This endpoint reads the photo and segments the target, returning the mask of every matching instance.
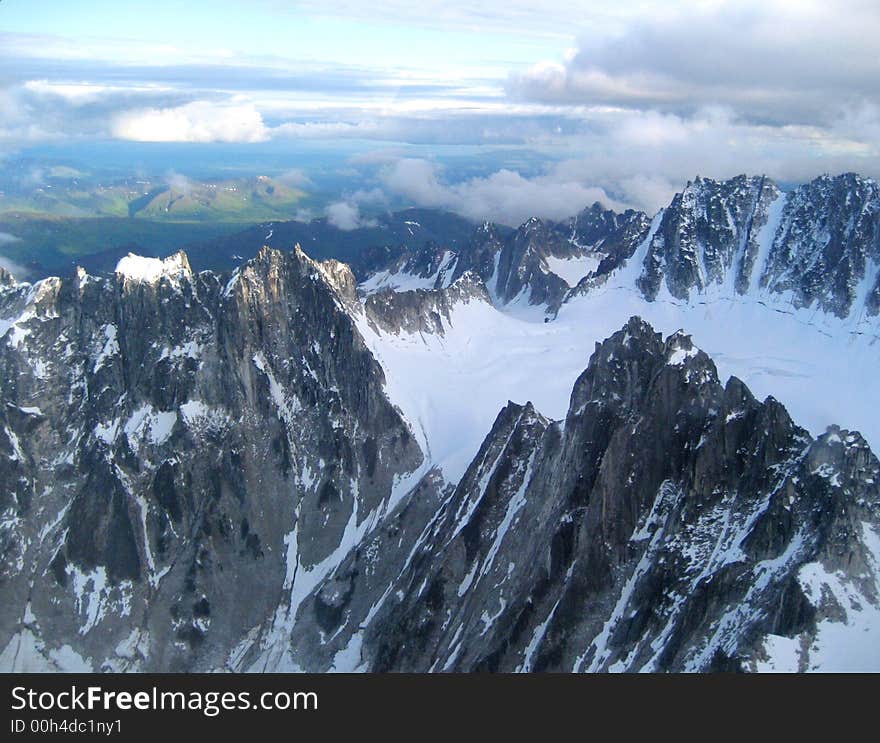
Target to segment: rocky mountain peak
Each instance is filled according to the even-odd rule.
[[[664,290],[675,299],[690,301],[693,295],[710,291],[734,296],[767,292],[777,300],[785,298],[796,308],[813,306],[837,318],[875,316],[880,305],[880,197],[875,181],[851,174],[822,176],[785,194],[769,178],[741,175],[723,182],[699,177],[673,198],[645,252],[637,286],[649,300],[656,300]]]
[[[357,281],[351,268],[347,264],[331,259],[329,259],[318,264],[327,280],[340,296],[347,300],[352,302],[357,299]]]
[[[376,670],[693,670],[808,668],[827,661],[830,633],[859,629],[878,607],[876,537],[880,514],[877,461],[857,436],[835,428],[813,441],[772,397],[761,404],[735,377],[722,387],[710,359],[681,331],[664,338],[636,316],[597,348],[573,390],[571,408],[563,426],[546,419],[529,404],[504,405],[468,470],[431,525],[400,580],[400,601],[386,603],[362,639],[361,662]]]
[[[229,648],[203,640],[209,629],[217,639],[244,626],[262,625],[264,650],[269,654],[283,615],[294,621],[299,600],[285,581],[299,568],[307,572],[339,550],[346,552],[355,532],[390,499],[395,479],[415,469],[424,458],[408,427],[383,393],[384,372],[367,349],[336,287],[352,281],[346,268],[317,265],[303,254],[266,249],[229,277],[190,273],[182,255],[153,263],[130,258],[122,264],[116,283],[79,274],[71,280],[49,279],[3,299],[3,315],[21,339],[0,345],[0,368],[20,370],[3,390],[0,474],[18,483],[0,505],[13,521],[4,522],[2,571],[7,600],[0,612],[0,623],[18,622],[26,609],[36,617],[16,642],[50,642],[44,651],[35,650],[31,661],[52,665],[55,638],[77,637],[75,657],[96,659],[94,668],[124,668],[146,662],[158,668],[224,667]],[[137,650],[113,652],[133,632],[129,617],[139,616]],[[229,585],[248,587],[236,597],[228,593]],[[41,491],[39,505],[27,494]]]

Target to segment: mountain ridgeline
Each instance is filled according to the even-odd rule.
[[[656,216],[591,207],[564,224],[531,220],[514,232],[485,223],[461,243],[402,248],[359,267],[266,247],[230,272],[192,271],[187,255],[120,259],[113,276],[74,275],[25,285],[0,272],[0,669],[8,671],[604,671],[837,670],[880,666],[880,464],[864,438],[841,421],[818,435],[800,427],[776,398],[757,399],[742,380],[723,376],[685,330],[663,336],[639,317],[625,317],[579,361],[564,416],[556,420],[525,399],[503,405],[459,475],[438,460],[439,443],[414,415],[401,385],[408,353],[427,353],[423,339],[441,338],[463,307],[535,329],[551,328],[561,308],[597,292],[624,290],[646,302],[707,304],[745,295],[824,315],[869,345],[880,306],[880,191],[872,180],[845,174],[782,192],[767,178],[697,179]],[[445,404],[425,377],[421,399],[442,413]],[[541,335],[538,349],[552,363],[552,336]],[[534,308],[544,323],[510,319]]]
[[[798,307],[813,307],[841,318],[853,316],[874,317],[880,312],[880,189],[875,181],[851,173],[835,177],[824,176],[785,193],[768,178],[742,176],[723,182],[698,177],[653,218],[633,210],[618,214],[594,204],[564,224],[531,219],[513,233],[485,223],[464,247],[454,251],[422,249],[408,252],[370,278],[369,289],[405,287],[436,288],[446,286],[467,271],[475,271],[503,305],[514,301],[544,307],[551,313],[572,296],[594,290],[626,262],[635,259],[637,289],[650,301],[664,294],[681,301],[710,289],[740,296],[760,290]]]

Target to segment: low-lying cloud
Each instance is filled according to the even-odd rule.
[[[325,207],[325,215],[329,224],[343,231],[349,231],[364,227],[371,227],[376,226],[377,222],[373,219],[366,218],[361,214],[359,204],[352,200],[346,200],[333,203]]]
[[[609,197],[604,189],[587,185],[581,180],[555,172],[528,178],[513,170],[502,169],[485,177],[477,177],[450,184],[443,181],[440,167],[425,159],[405,158],[383,169],[380,175],[382,182],[389,191],[420,206],[444,208],[478,221],[489,220],[516,227],[531,216],[560,220],[575,214],[587,206],[597,201],[608,207],[623,208],[622,204]]]
[[[24,280],[31,274],[25,267],[5,256],[0,255],[0,268],[4,269],[18,280]],[[21,238],[10,233],[0,231],[0,246],[5,246],[21,242]]]
[[[276,180],[289,186],[302,189],[312,187],[314,184],[307,174],[301,168],[293,168],[276,177]]]

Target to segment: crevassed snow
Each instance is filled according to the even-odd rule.
[[[385,371],[387,391],[391,400],[401,408],[422,448],[450,481],[457,481],[475,454],[501,408],[510,400],[521,402],[531,399],[541,412],[559,418],[564,412],[575,376],[574,368],[583,369],[588,359],[581,344],[559,336],[561,326],[523,321],[502,313],[486,302],[475,300],[455,307],[444,335],[392,334],[377,333],[362,322],[361,331]]]
[[[12,449],[12,453],[9,457],[10,459],[25,462],[25,457],[22,451],[18,437],[13,430],[6,426],[4,426],[4,432],[10,442]]]
[[[108,444],[113,444],[118,433],[119,427],[119,420],[114,419],[105,424],[101,423],[96,424],[94,431],[94,435]]]
[[[286,560],[287,565],[283,588],[287,594],[277,608],[270,627],[261,644],[261,653],[258,659],[250,666],[249,670],[267,672],[297,672],[301,670],[291,657],[290,634],[301,604],[341,561],[345,556],[377,524],[379,509],[371,512],[359,522],[357,483],[353,479],[353,509],[336,548],[317,564],[307,566],[302,563],[299,552],[298,522],[294,523],[293,529],[283,538],[287,547]]]
[[[220,429],[229,424],[230,420],[227,412],[222,407],[206,405],[202,400],[190,400],[185,403],[181,404],[178,410],[185,425],[192,427],[200,427]]]
[[[163,348],[162,352],[159,358],[161,360],[168,358],[172,359],[185,358],[200,358],[203,351],[203,346],[196,341],[191,340],[182,345],[171,348],[167,347]]]
[[[545,260],[550,271],[561,278],[571,287],[576,286],[582,278],[593,272],[598,268],[600,261],[595,255],[584,255],[584,256],[565,258],[560,258],[553,256],[546,256]]]
[[[0,319],[0,339],[8,334],[7,341],[13,348],[19,348],[31,334],[32,330],[28,325],[34,320],[41,322],[59,317],[58,316],[54,301],[44,301],[60,288],[61,280],[57,277],[48,277],[32,285],[20,284],[18,288],[27,288],[27,292],[23,297],[23,307],[18,307],[18,315],[10,316]]]
[[[678,348],[673,351],[668,360],[668,364],[674,366],[684,364],[687,359],[694,356],[698,353],[698,349],[695,346],[690,348]]]
[[[75,600],[75,607],[83,622],[79,630],[80,634],[86,634],[100,622],[105,617],[107,606],[108,583],[106,572],[103,566],[99,566],[87,574],[74,567],[70,568],[69,573],[72,579],[72,583]]]
[[[290,425],[292,421],[294,413],[299,409],[299,401],[294,397],[289,399],[284,389],[278,382],[275,377],[262,352],[257,352],[252,359],[256,368],[266,375],[268,381],[270,394],[272,399],[276,406],[280,418]]]
[[[352,673],[365,670],[366,666],[361,657],[361,650],[363,642],[363,633],[359,631],[352,634],[346,647],[336,653],[329,672],[334,673]]]
[[[49,672],[90,673],[94,670],[93,666],[68,645],[64,645],[59,648],[47,648],[41,638],[28,628],[24,628],[18,633],[13,635],[0,655],[0,665],[6,672],[21,673],[45,673]]]
[[[240,267],[236,267],[232,273],[223,291],[223,297],[230,297],[240,276]]]
[[[532,669],[534,657],[546,633],[548,626],[552,621],[561,599],[557,599],[553,607],[544,621],[539,624],[535,629],[532,637],[524,652],[523,662],[517,669],[518,672],[529,673]]]
[[[795,673],[799,671],[801,650],[800,646],[801,642],[799,637],[790,638],[778,635],[769,634],[764,638],[763,649],[767,655],[767,659],[756,662],[756,669],[761,672],[782,673]]]

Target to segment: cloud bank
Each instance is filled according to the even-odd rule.
[[[515,227],[532,216],[561,220],[578,212],[588,205],[598,201],[604,205],[620,209],[623,205],[610,198],[603,189],[586,185],[578,179],[559,172],[528,178],[512,170],[502,169],[486,177],[477,177],[450,184],[444,182],[438,166],[424,159],[404,158],[381,170],[381,180],[388,190],[421,206],[447,209],[477,221],[486,219]]]
[[[880,78],[877,74],[876,40],[880,31],[880,6],[868,0],[844,0],[834,3],[775,0],[728,0],[723,2],[672,6],[663,13],[632,17],[617,34],[581,35],[577,47],[564,62],[544,61],[524,72],[511,75],[508,90],[521,98],[566,104],[602,104],[683,114],[708,105],[727,105],[749,122],[781,124],[829,124],[833,110],[867,101],[880,104]]]
[[[117,116],[111,129],[112,135],[118,139],[145,142],[174,142],[207,143],[211,142],[250,143],[267,141],[269,135],[261,114],[253,104],[218,103],[198,101],[175,108],[143,109],[122,113]]]

